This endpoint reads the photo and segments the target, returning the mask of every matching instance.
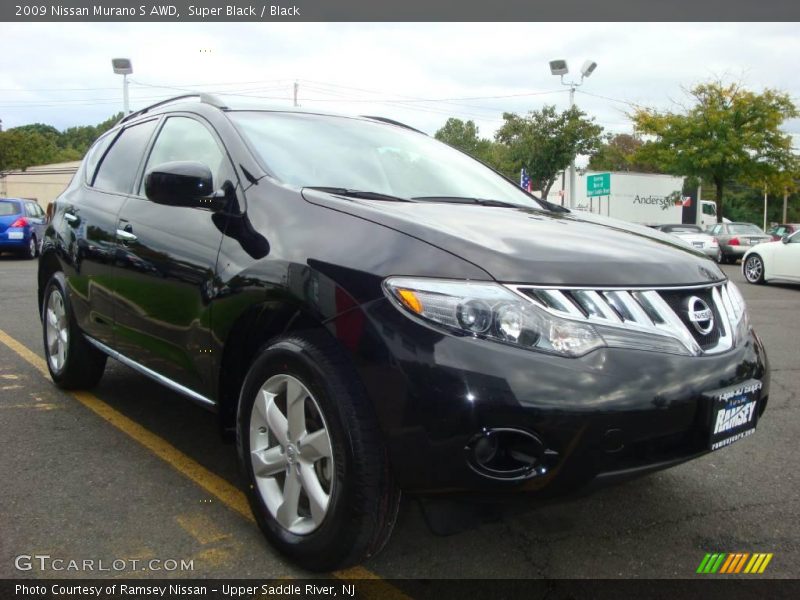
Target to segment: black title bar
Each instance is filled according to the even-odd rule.
[[[0,21],[51,22],[89,21],[148,22],[271,22],[282,21],[351,22],[368,21],[465,22],[551,22],[684,21],[730,22],[749,21],[800,21],[800,1],[796,0],[427,0],[298,0],[290,1],[254,0],[172,0],[167,2],[110,0],[63,0],[55,2],[38,2],[34,0],[13,0],[0,4]]]

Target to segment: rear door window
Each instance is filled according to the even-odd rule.
[[[89,150],[85,158],[85,162],[84,177],[85,181],[88,185],[92,185],[97,166],[109,145],[115,137],[113,133],[108,133],[97,140]]]
[[[152,120],[130,126],[124,129],[114,142],[103,158],[94,180],[94,187],[104,191],[121,194],[127,194],[131,192],[141,159],[156,125],[157,120]]]

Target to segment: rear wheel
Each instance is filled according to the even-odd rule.
[[[23,251],[23,256],[28,259],[34,259],[38,254],[38,243],[35,235],[31,235],[28,244],[27,248]]]
[[[394,483],[372,409],[352,367],[332,340],[316,334],[282,338],[269,345],[251,366],[242,389],[237,420],[237,446],[251,507],[264,534],[277,549],[305,568],[314,571],[328,571],[356,564],[378,552],[388,539],[396,518],[400,494]]]
[[[762,258],[756,254],[751,254],[745,261],[743,265],[743,272],[748,282],[752,284],[762,284],[765,282],[764,275],[764,266]]]
[[[64,274],[57,272],[50,279],[45,289],[42,312],[43,337],[46,361],[53,381],[60,387],[66,389],[87,389],[95,386],[103,375],[107,356],[86,342],[76,324],[66,289]]]

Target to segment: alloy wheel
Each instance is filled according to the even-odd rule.
[[[69,338],[68,322],[65,307],[64,299],[59,289],[53,289],[49,296],[46,309],[45,320],[47,351],[47,356],[51,369],[56,373],[62,370],[66,361]]]
[[[321,525],[328,511],[334,483],[334,460],[328,428],[319,405],[307,387],[299,380],[289,375],[281,374],[269,378],[260,389],[250,414],[250,459],[258,490],[269,512],[282,527],[291,533],[299,535],[309,534]]]
[[[756,255],[748,257],[744,269],[744,273],[747,280],[752,283],[756,283],[760,282],[763,274],[763,265],[762,260]]]

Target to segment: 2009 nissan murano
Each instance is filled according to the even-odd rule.
[[[406,126],[385,119],[227,106],[209,95],[167,101],[129,115],[93,145],[70,185],[54,204],[39,263],[38,294],[47,362],[54,381],[62,388],[87,388],[99,382],[108,355],[218,413],[222,432],[234,435],[252,509],[263,532],[276,548],[306,568],[323,571],[356,563],[378,552],[390,536],[401,492],[475,494],[518,491],[545,497],[674,465],[750,435],[767,404],[769,377],[764,347],[751,328],[741,294],[710,259],[663,234],[594,215],[573,213],[539,200],[479,162]]]

